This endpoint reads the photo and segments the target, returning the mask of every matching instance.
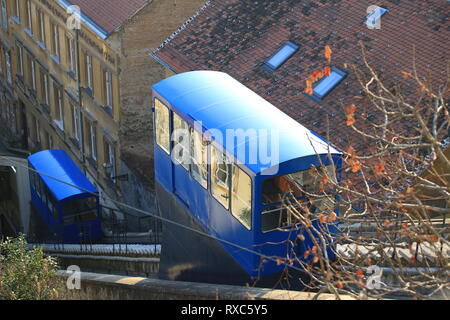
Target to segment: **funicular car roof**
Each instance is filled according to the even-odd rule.
[[[269,148],[269,153],[275,150],[270,150],[270,142],[272,138],[279,140],[279,156],[276,163],[270,165],[278,165],[296,159],[321,154],[341,154],[338,150],[311,131],[290,117],[256,93],[225,73],[214,71],[193,71],[175,75],[152,86],[152,88],[186,119],[191,122],[201,121],[203,130],[219,130],[223,137],[227,137],[227,130],[255,130],[257,134],[257,139],[267,138]],[[244,142],[240,144],[234,143],[231,151],[224,138],[220,145],[254,173],[258,174],[267,169],[267,163],[263,163],[258,155],[256,162],[250,155],[260,154],[260,144],[246,137]],[[241,147],[245,147],[246,153],[238,152]]]

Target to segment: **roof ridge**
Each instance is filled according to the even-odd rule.
[[[162,44],[151,52],[152,55],[156,54],[156,53],[162,49],[169,43],[191,23],[201,14],[211,5],[212,1],[213,0],[208,0],[194,15],[189,18],[174,32],[165,40],[162,43]]]

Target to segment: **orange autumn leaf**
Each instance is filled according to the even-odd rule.
[[[374,169],[375,175],[379,176],[383,175],[385,168],[384,164],[382,163],[375,165],[375,168]]]
[[[331,74],[331,68],[329,67],[325,67],[323,70],[323,74],[327,76],[330,76]]]
[[[331,212],[333,213],[330,213],[329,217],[327,218],[327,222],[333,222],[337,220],[337,216],[335,212]]]
[[[346,121],[347,126],[352,126],[356,121],[353,116],[347,116],[347,123]]]
[[[310,254],[310,252],[308,249],[304,254],[304,258],[306,259]]]
[[[329,63],[331,62],[331,58],[332,52],[331,48],[328,44],[326,47],[325,45],[325,57]]]
[[[389,219],[386,219],[384,223],[385,228],[386,227],[390,225],[391,223]]]
[[[351,126],[352,125],[356,122],[354,117],[355,111],[356,113],[357,108],[355,104],[353,104],[344,109],[347,119],[347,126]]]
[[[347,153],[348,153],[350,157],[354,157],[356,154],[356,153],[355,149],[351,146],[350,145],[347,151]]]
[[[339,281],[336,285],[336,286],[338,289],[342,289],[343,288],[343,284],[340,282]]]
[[[278,257],[276,261],[277,265],[281,265],[282,264],[282,260],[279,258]]]
[[[305,93],[309,94],[307,95],[312,95],[313,94],[313,90],[312,87],[309,87],[305,89]]]
[[[326,223],[326,217],[322,214],[320,214],[319,219],[321,223]]]
[[[353,160],[351,166],[352,164],[352,172],[355,173],[361,170],[361,163],[359,161],[355,160]]]
[[[314,264],[318,262],[319,261],[319,257],[317,256],[316,255],[313,259],[313,262]]]
[[[433,242],[439,242],[439,237],[436,235],[431,235],[429,238],[430,241]]]
[[[415,260],[415,258],[416,257],[412,256],[410,258],[410,263],[413,264],[414,264]]]
[[[319,192],[324,192],[325,190],[324,186],[324,182],[322,180],[319,184]]]
[[[363,273],[362,269],[358,269],[357,274],[358,277],[361,278],[363,277]]]
[[[407,79],[413,77],[412,73],[406,72],[403,71],[402,74],[404,79]]]

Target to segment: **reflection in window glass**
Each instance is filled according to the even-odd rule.
[[[270,206],[265,209],[261,214],[261,231],[266,232],[293,225],[294,221],[292,222],[293,216],[289,214],[285,206]]]
[[[317,173],[317,169],[313,168],[311,169],[297,172],[281,176],[266,179],[263,184],[263,192],[262,203],[267,204],[281,202],[283,198],[288,195],[292,195],[296,197],[304,196],[302,190],[313,194],[319,193],[322,177]],[[336,181],[335,175],[333,171],[333,166],[330,165],[326,167],[329,177],[335,181]]]
[[[251,218],[252,196],[252,183],[250,177],[242,170],[238,166],[233,165],[232,188],[232,213],[247,229],[251,230]]]
[[[202,134],[192,129],[191,134],[191,169],[192,177],[202,185],[205,189],[208,187],[207,164],[207,145],[203,144]]]
[[[213,196],[217,200],[227,209],[229,209],[229,167],[227,157],[222,153],[212,146],[211,151],[211,164],[212,182],[211,191]]]
[[[187,123],[179,116],[175,113],[173,113],[173,138],[174,144],[172,152],[173,158],[187,170],[189,169],[189,129]]]
[[[165,106],[162,102],[155,98],[155,124],[156,128],[155,132],[157,144],[165,151],[169,154],[170,152],[170,139],[169,110],[167,106]]]
[[[324,184],[321,188],[322,177],[317,172],[315,168],[298,172],[279,177],[270,178],[265,180],[263,184],[263,193],[262,202],[266,207],[261,214],[261,226],[262,232],[266,232],[294,225],[298,222],[296,218],[286,210],[286,205],[278,204],[288,196],[297,198],[305,196],[307,201],[299,200],[306,203],[309,213],[317,214],[322,213],[329,213],[334,210],[336,205],[333,197],[325,194],[321,189],[323,186],[325,193],[329,194],[331,185]],[[336,177],[332,165],[326,167],[329,178],[336,182]],[[303,194],[302,190],[315,196],[308,199],[307,195]],[[303,210],[299,208],[300,212]]]

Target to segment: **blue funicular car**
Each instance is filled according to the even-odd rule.
[[[102,235],[100,217],[99,193],[70,157],[64,150],[47,150],[36,153],[28,158],[30,169],[30,178],[31,200],[34,211],[37,215],[37,219],[41,227],[37,231],[39,240],[55,240],[65,243],[79,243],[85,241],[94,241],[100,239]]]
[[[341,152],[233,78],[225,73],[212,71],[195,71],[176,75],[161,81],[153,86],[155,180],[159,211],[163,218],[177,223],[164,222],[161,259],[159,276],[164,279],[232,284],[246,284],[258,279],[257,285],[270,286],[277,282],[286,267],[266,257],[303,256],[303,252],[311,248],[312,242],[303,229],[295,227],[295,222],[281,201],[286,192],[300,201],[305,201],[305,195],[295,187],[301,185],[304,190],[318,191],[317,167],[326,168],[338,181],[342,158]],[[331,204],[324,199],[313,204],[320,210]],[[305,233],[303,237],[298,237],[300,232]],[[300,267],[298,261],[293,265]]]

